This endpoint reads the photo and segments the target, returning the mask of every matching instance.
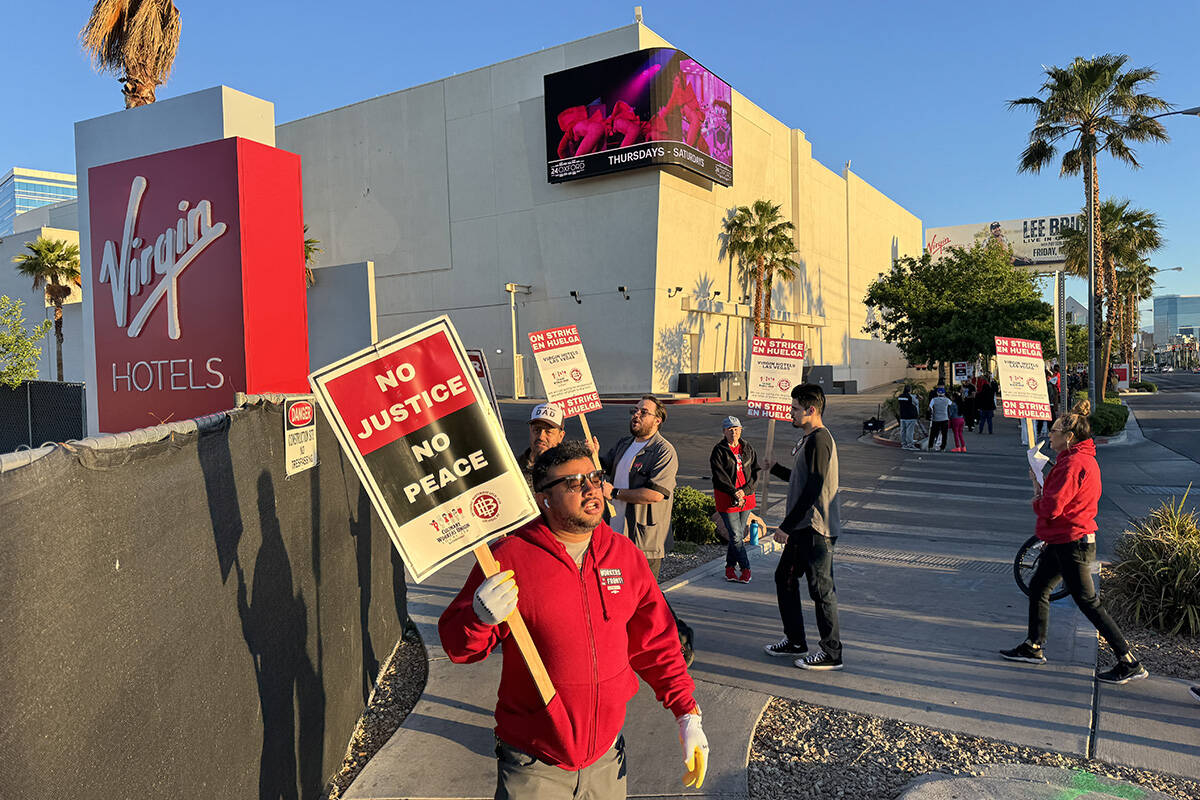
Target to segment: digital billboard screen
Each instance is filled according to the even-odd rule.
[[[733,179],[731,87],[681,51],[669,48],[650,48],[544,76],[548,180],[555,183],[647,166],[675,164],[728,187]]]

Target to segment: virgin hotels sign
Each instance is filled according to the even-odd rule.
[[[248,140],[231,138],[89,169],[91,279],[96,352],[97,408],[101,432],[116,432],[231,409],[235,393],[307,392],[308,362],[299,156]]]

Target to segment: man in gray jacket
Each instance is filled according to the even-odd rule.
[[[678,465],[676,449],[658,432],[667,417],[666,407],[653,395],[645,395],[630,411],[630,435],[620,439],[600,461],[611,481],[604,484],[604,496],[613,502],[614,511],[610,524],[614,530],[629,537],[646,556],[653,575],[658,578],[665,553],[665,544],[669,532]],[[686,664],[690,667],[694,657],[692,629],[676,615],[672,608]]]

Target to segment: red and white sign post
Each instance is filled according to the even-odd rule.
[[[449,318],[442,316],[311,373],[308,379],[347,457],[354,466],[397,550],[418,583],[466,552],[473,551],[486,577],[500,570],[486,542],[538,516],[535,503],[496,418],[487,407],[488,400]],[[547,703],[555,692],[518,612],[506,620]]]
[[[233,406],[235,393],[306,393],[308,364],[300,163],[298,155],[244,139],[231,138],[90,168],[88,172],[91,243],[90,280],[96,362],[95,399],[100,432],[116,432],[227,410]]]
[[[752,341],[751,361],[748,384],[747,416],[765,416],[769,419],[765,454],[772,459],[776,420],[791,421],[791,390],[802,382],[805,353],[805,343],[801,341],[768,338],[755,336]],[[763,508],[768,503],[770,476],[768,471],[763,480]]]
[[[1053,418],[1046,381],[1046,370],[1040,342],[1036,341],[996,336],[995,340],[998,377],[1001,386],[1002,412],[1005,417],[1024,418],[1029,446],[1035,449],[1034,419],[1049,420]]]

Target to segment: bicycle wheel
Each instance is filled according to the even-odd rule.
[[[1043,542],[1035,536],[1031,536],[1019,549],[1014,560],[1014,579],[1024,595],[1029,596],[1029,583],[1036,569],[1043,552]],[[1050,597],[1051,601],[1055,601],[1070,595],[1068,590],[1059,578],[1051,585],[1059,587],[1052,590]]]

